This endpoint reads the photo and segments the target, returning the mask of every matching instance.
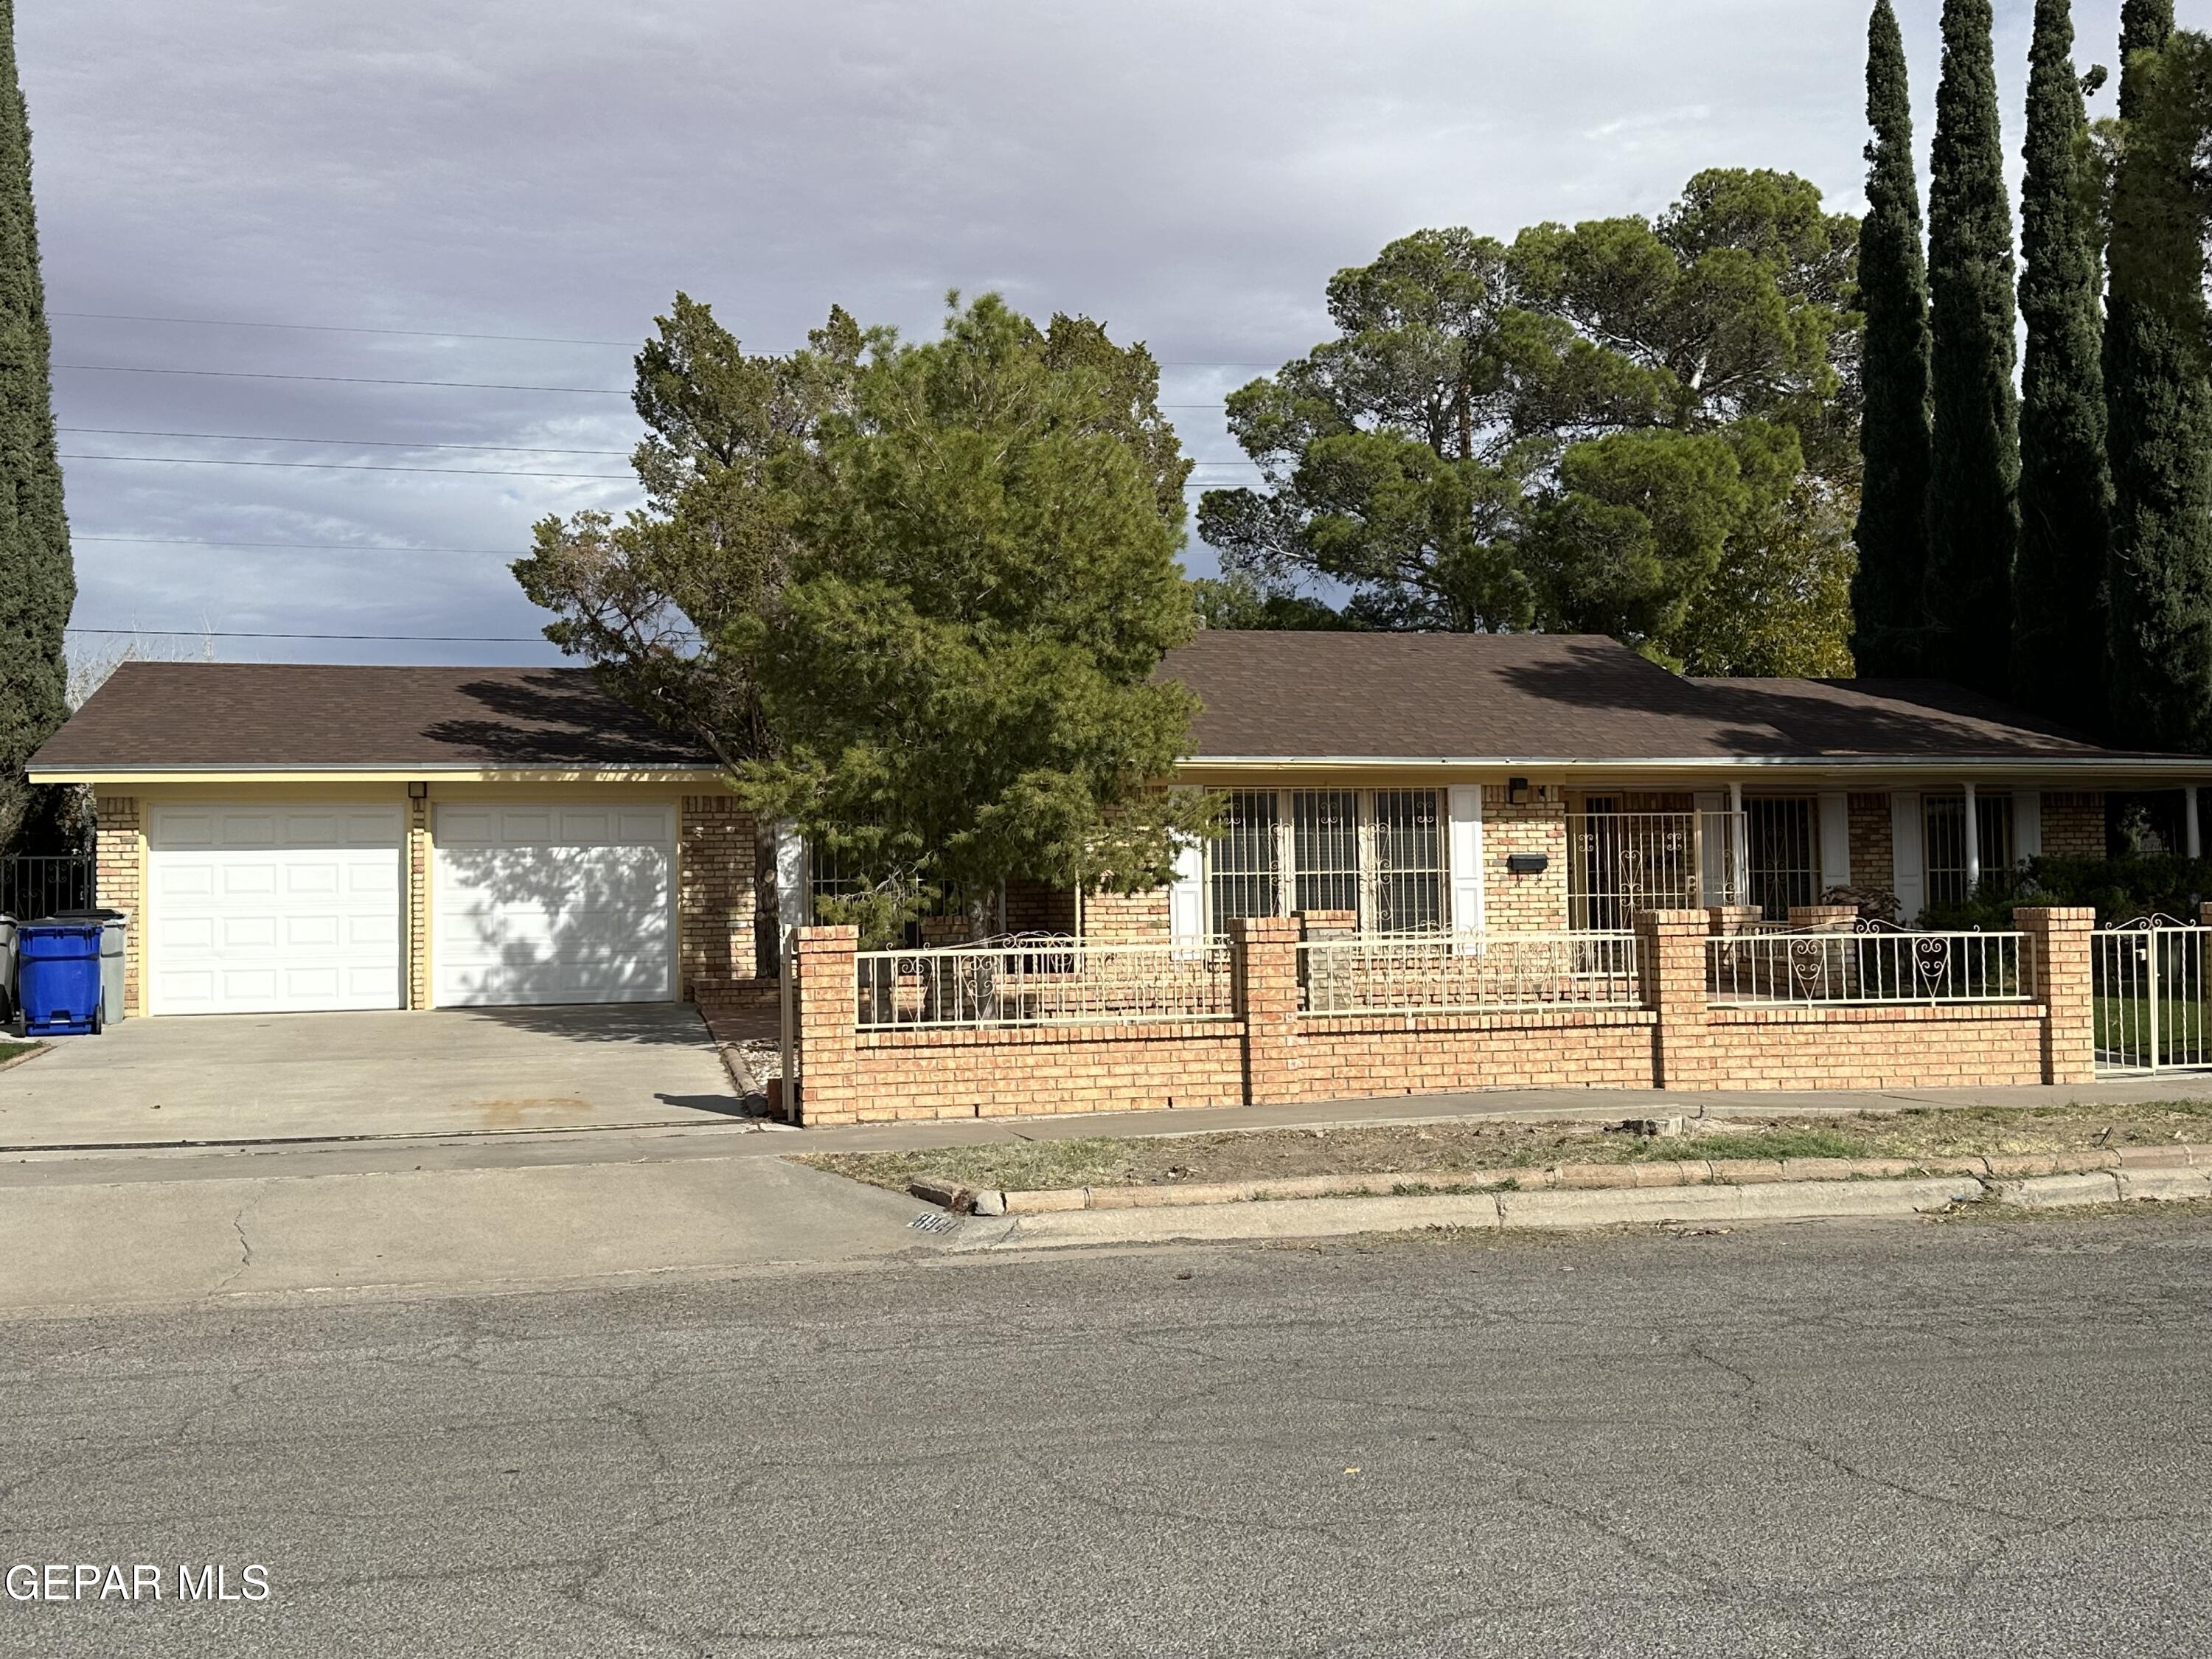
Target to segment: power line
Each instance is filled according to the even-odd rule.
[[[274,321],[159,316],[148,314],[54,311],[49,316],[81,319],[116,320],[170,325],[343,333],[406,337],[494,341],[628,348],[641,345],[641,340],[530,336],[496,332],[311,324]],[[1159,367],[1278,368],[1281,361],[1186,360],[1155,360]]]
[[[88,428],[66,425],[55,428],[59,432],[84,435],[142,435],[190,440],[325,445],[344,447],[370,447],[530,453],[628,456],[631,450],[586,447],[572,448],[483,444],[462,444],[429,441],[335,439],[268,434],[216,434],[155,429]]]
[[[130,538],[71,532],[72,543],[200,547],[213,549],[264,549],[441,555],[476,555],[511,558],[523,556],[520,550],[379,545],[370,544],[284,542],[235,542],[182,538]]]
[[[290,469],[367,471],[381,472],[576,480],[635,481],[630,474],[592,474],[520,470],[413,467],[383,464],[281,461],[248,459],[161,457],[91,454],[64,452],[58,458],[67,460],[192,465],[213,465]]]
[[[113,636],[143,636],[150,635],[172,637],[402,642],[475,643],[548,643],[542,635],[518,636],[478,636],[321,633],[252,632],[191,629],[168,630],[140,628],[128,629],[71,628],[64,630],[70,634]]]
[[[374,377],[304,374],[268,372],[56,363],[52,368],[82,372],[100,372],[224,378],[239,378],[326,383],[364,384],[460,389],[489,389],[585,395],[630,396],[629,388],[592,388],[502,383],[483,383]]]
[[[51,316],[79,319],[307,331],[332,332],[432,338],[492,340],[598,346],[634,347],[638,341],[577,338],[568,337],[538,337],[500,333],[405,329],[359,325],[343,325],[64,311],[50,312]]]

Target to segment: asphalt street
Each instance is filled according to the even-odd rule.
[[[312,1297],[0,1322],[0,1555],[8,1563],[155,1565],[162,1600],[0,1601],[0,1652],[41,1656],[465,1655],[2201,1655],[2211,1650],[2212,1218],[2172,1213],[2002,1222],[1841,1224],[1694,1235],[1407,1239],[953,1261],[919,1251],[890,1262],[473,1298]],[[266,1600],[179,1603],[176,1564],[265,1568]]]

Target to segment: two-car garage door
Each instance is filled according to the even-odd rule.
[[[398,1008],[404,1005],[405,860],[404,810],[394,803],[310,806],[250,803],[155,806],[148,818],[148,1011],[155,1014]],[[666,806],[439,805],[430,907],[432,999],[438,1005],[666,1000],[673,994],[673,812]]]

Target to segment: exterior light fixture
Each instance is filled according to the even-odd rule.
[[[1527,805],[1530,799],[1529,781],[1524,777],[1514,777],[1508,780],[1507,790],[1509,803],[1516,805]]]
[[[415,781],[408,783],[408,796],[411,800],[422,800],[427,799],[428,792],[428,784],[426,781]]]

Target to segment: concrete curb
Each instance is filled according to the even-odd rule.
[[[2019,1182],[2036,1177],[2197,1168],[2212,1170],[2212,1145],[2178,1143],[2166,1146],[2009,1155],[1910,1158],[1690,1159],[1490,1169],[1461,1172],[1419,1171],[1320,1175],[1236,1182],[1021,1190],[974,1189],[946,1180],[924,1176],[908,1183],[910,1195],[957,1212],[988,1217],[1091,1210],[1160,1208],[1321,1198],[1454,1196],[1473,1188],[1506,1195],[1516,1193],[1861,1182],[1960,1176]]]
[[[1998,1182],[1966,1173],[1902,1180],[1802,1181],[1757,1185],[1489,1193],[1421,1196],[1322,1198],[1285,1202],[1143,1209],[1066,1210],[969,1218],[946,1248],[956,1252],[1021,1248],[1335,1237],[1436,1228],[1566,1231],[1638,1225],[1754,1223],[1863,1218],[1905,1218],[1937,1212],[1988,1198],[2037,1210],[2133,1200],[2212,1199],[2212,1170],[2188,1168],[2127,1172],[2073,1172]]]
[[[52,1044],[31,1039],[34,1045],[24,1052],[0,1060],[0,1073],[27,1063],[41,1055],[53,1052]],[[7,1037],[7,1041],[15,1042],[20,1039]],[[0,1037],[7,1035],[3,1032],[0,1032]]]

